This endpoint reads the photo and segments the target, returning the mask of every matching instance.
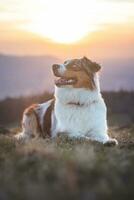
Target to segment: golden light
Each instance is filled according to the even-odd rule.
[[[98,29],[104,24],[109,23],[116,23],[121,22],[125,20],[128,13],[124,13],[132,8],[126,9],[127,4],[123,3],[121,8],[120,4],[115,4],[115,2],[112,3],[108,1],[102,0],[63,0],[37,0],[39,1],[31,0],[29,4],[30,8],[30,12],[26,14],[28,20],[29,18],[29,23],[19,26],[22,28],[30,32],[32,32],[49,39],[59,43],[72,43],[76,42],[80,40],[89,33]],[[37,4],[37,9],[35,8]]]
[[[96,6],[96,2],[94,1],[95,2],[88,0],[84,1],[85,4],[83,4],[83,1],[59,0],[55,1],[49,0],[43,2],[44,4],[44,11],[35,16],[33,14],[30,24],[25,25],[25,29],[29,31],[52,40],[59,43],[72,43],[77,41],[84,37],[87,33],[95,30],[96,26],[92,22],[94,16],[94,12],[91,11],[94,10]],[[89,19],[89,11],[90,13],[90,22]]]

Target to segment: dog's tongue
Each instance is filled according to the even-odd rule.
[[[57,85],[69,85],[74,83],[75,81],[76,80],[72,79],[61,78],[55,81],[56,86]]]
[[[54,82],[59,85],[61,84],[65,84],[66,83],[66,79],[62,78],[58,79]]]

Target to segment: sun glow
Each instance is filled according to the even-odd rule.
[[[125,2],[120,3],[116,1],[96,0],[37,0],[32,0],[26,1],[28,0],[18,1],[14,0],[16,7],[12,8],[12,4],[9,6],[11,10],[7,13],[5,15],[1,13],[0,15],[3,19],[8,20],[8,18],[13,20],[17,19],[16,26],[20,29],[37,34],[47,39],[54,41],[58,43],[65,43],[65,44],[77,42],[82,39],[90,33],[99,29],[103,26],[107,24],[114,23],[120,23],[125,21],[133,12],[133,7]],[[14,8],[15,10],[14,16],[12,15]],[[15,3],[19,1],[19,4]],[[9,0],[5,1],[10,2]]]
[[[89,32],[96,30],[96,25],[92,22],[95,13],[91,11],[91,10],[95,9],[96,5],[96,4],[95,0],[94,2],[89,0],[84,0],[85,4],[85,5],[80,1],[73,1],[69,0],[67,1],[63,0],[59,0],[55,1],[50,0],[44,2],[44,12],[42,12],[37,16],[32,16],[32,18],[31,23],[24,27],[26,29],[41,36],[45,37],[59,43],[72,43],[76,42],[84,37]],[[90,19],[87,23],[87,19],[89,19],[89,9],[90,11]]]
[[[90,30],[88,28],[81,25],[74,25],[74,23],[73,22],[68,25],[70,26],[68,26],[61,22],[56,26],[57,25],[50,27],[43,27],[40,21],[40,24],[32,24],[26,29],[41,36],[49,39],[57,43],[61,43],[65,44],[74,43],[78,41],[84,37]],[[93,26],[91,30],[92,32],[93,30]]]

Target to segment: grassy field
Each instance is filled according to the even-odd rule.
[[[0,200],[37,200],[35,199],[44,200],[49,200],[53,199],[58,200],[69,200],[67,199],[78,200],[80,199],[85,200],[100,200],[104,199],[108,200],[119,199],[134,199],[134,126],[122,129],[111,129],[110,134],[118,139],[119,143],[118,147],[106,147],[95,142],[80,140],[74,140],[67,137],[59,136],[55,140],[45,139],[32,140],[26,144],[21,144],[17,143],[13,140],[12,135],[6,136],[1,134],[0,139]]]

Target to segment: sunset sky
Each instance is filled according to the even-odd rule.
[[[53,55],[61,58],[68,57],[81,56],[85,55],[96,58],[110,58],[108,57],[130,58],[134,57],[134,0],[0,0],[0,53],[12,54],[31,55],[41,54],[42,55]]]

